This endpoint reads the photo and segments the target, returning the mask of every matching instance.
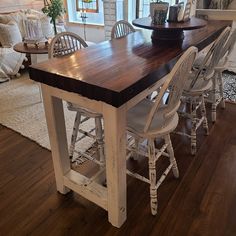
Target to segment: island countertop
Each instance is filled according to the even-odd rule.
[[[72,55],[59,58],[55,58],[32,66],[29,70],[30,78],[36,81],[71,92],[77,93],[88,98],[105,102],[117,108],[135,96],[141,91],[150,86],[159,79],[168,74],[177,60],[186,49],[191,46],[196,46],[200,51],[217,38],[217,37],[223,30],[227,26],[231,25],[232,21],[208,21],[206,26],[203,28],[184,32],[185,36],[182,45],[153,45],[148,30],[140,31],[130,34],[126,37],[97,44],[81,50]]]

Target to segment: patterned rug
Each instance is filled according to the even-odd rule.
[[[26,72],[21,78],[17,79],[12,79],[11,81],[0,84],[0,123],[5,126],[36,142],[41,146],[45,148],[50,150],[50,145],[45,117],[43,104],[40,100],[39,92],[39,88],[38,84],[29,79],[28,75]],[[66,106],[66,102],[63,102],[66,125],[67,137],[68,143],[70,143],[70,139],[74,122],[75,113],[68,110]],[[80,141],[80,150],[84,152],[89,149],[90,149],[94,141],[87,137]],[[94,127],[94,122],[92,119],[87,121],[82,124],[81,128],[88,132]]]
[[[232,102],[236,102],[236,73],[227,71],[226,70],[223,74],[224,88],[224,95],[225,99]]]

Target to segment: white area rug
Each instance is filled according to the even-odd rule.
[[[234,47],[230,55],[229,54],[228,62],[228,66],[227,70],[236,73],[236,42],[234,46]],[[234,21],[232,27],[233,30],[236,29],[236,21]]]
[[[0,123],[5,126],[14,130],[26,137],[36,142],[43,147],[50,149],[50,146],[47,128],[44,110],[42,101],[40,102],[39,88],[38,84],[30,80],[27,73],[20,78],[12,80],[11,81],[0,84]],[[64,103],[64,110],[66,123],[67,137],[68,143],[70,143],[70,139],[74,122],[75,112],[68,111],[66,107],[66,103]],[[92,145],[93,141],[89,138],[85,138],[80,141],[80,150],[85,151]],[[82,128],[88,131],[94,126],[94,122],[92,119],[82,124]]]

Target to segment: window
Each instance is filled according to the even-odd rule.
[[[82,1],[80,0],[69,0],[71,1],[67,1],[68,11],[69,21],[72,22],[84,23],[88,24],[97,25],[104,25],[103,0],[94,0],[87,2],[86,1],[88,0],[84,0],[82,8]]]
[[[93,13],[98,13],[99,8],[98,7],[98,0],[76,0],[76,10],[80,12],[82,11],[83,13],[83,11]]]

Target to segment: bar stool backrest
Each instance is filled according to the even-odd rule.
[[[57,34],[52,40],[49,45],[48,54],[49,58],[58,57],[59,57],[71,54],[78,50],[79,50],[88,46],[84,40],[81,37],[74,33],[70,32],[64,32]]]
[[[204,79],[208,79],[209,76],[213,74],[215,66],[219,63],[219,61],[221,58],[221,51],[230,33],[231,27],[226,27],[222,33],[220,35],[215,41],[206,55],[203,60],[197,71],[197,72],[190,85],[190,89],[193,88],[196,82],[199,78],[200,76]]]
[[[149,112],[147,121],[143,132],[147,132],[149,129],[153,120],[155,114],[160,107],[161,105],[160,113],[162,113],[164,118],[171,118],[175,114],[178,109],[180,104],[180,100],[183,90],[184,87],[191,70],[198,51],[196,47],[190,47],[180,58],[175,65],[167,77],[167,78],[162,86],[160,91],[158,95],[150,112]],[[166,105],[165,103],[163,106],[162,102],[163,96],[167,91],[168,89],[169,95]]]
[[[124,20],[119,20],[121,21],[116,22],[113,27],[111,33],[111,39],[115,39],[123,37],[131,33],[135,32],[135,30],[133,26],[128,22]]]
[[[236,40],[236,29],[234,29],[232,33],[229,35],[228,39],[225,44],[222,51],[221,55],[221,59],[222,58],[229,55],[232,51],[234,47]]]

